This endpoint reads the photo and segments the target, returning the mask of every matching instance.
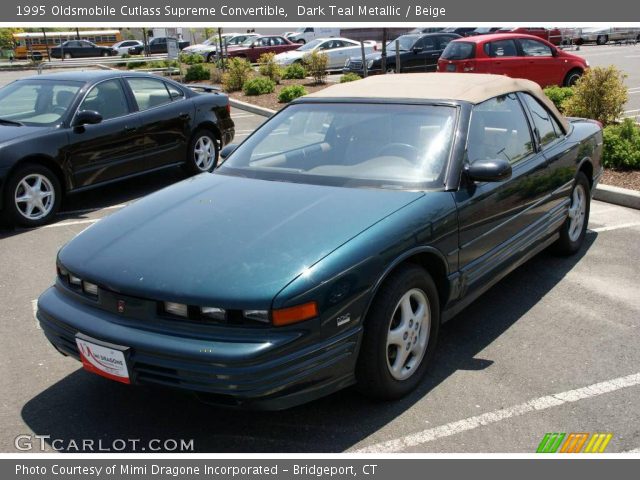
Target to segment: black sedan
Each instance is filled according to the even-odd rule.
[[[73,58],[100,57],[107,57],[115,54],[112,48],[99,46],[86,40],[71,40],[63,43],[62,44],[51,49],[50,54],[52,58],[64,58],[68,59]]]
[[[176,39],[168,37],[157,37],[150,40],[146,46],[146,50],[147,54],[159,54],[168,52],[168,41],[173,41],[177,42],[178,49],[181,50],[189,46],[190,42],[186,41],[179,41]],[[136,46],[129,48],[129,54],[133,55],[137,55],[142,54],[145,50],[145,45],[136,45]]]
[[[173,81],[148,74],[107,71],[87,71],[34,76],[13,82],[0,90],[0,210],[10,223],[31,227],[47,223],[60,207],[62,196],[154,170],[180,165],[194,173],[210,171],[216,165],[219,149],[234,139],[234,128],[227,95],[208,90],[201,94]]]
[[[127,384],[155,384],[196,392],[211,403],[259,408],[287,408],[355,384],[370,397],[397,399],[417,387],[435,356],[439,328],[511,271],[548,246],[565,255],[579,251],[586,234],[591,194],[601,176],[602,128],[596,121],[563,117],[535,83],[496,75],[428,73],[409,75],[382,75],[329,87],[294,101],[263,124],[235,150],[229,145],[220,153],[226,160],[210,175],[200,175],[150,195],[94,224],[61,249],[57,259],[58,275],[54,285],[39,298],[37,317],[45,335],[60,353],[79,360],[87,371]]]
[[[399,71],[403,73],[426,72],[432,72],[436,71],[438,60],[448,43],[461,37],[454,33],[440,33],[419,34],[419,33],[403,35],[387,44],[387,52],[385,72],[390,73],[397,72],[396,63],[397,53],[399,53],[400,63]],[[380,50],[365,56],[366,65],[368,74],[377,74],[382,73],[382,56]],[[361,57],[351,57],[346,63],[343,69],[343,73],[355,73],[363,76],[364,70]],[[396,52],[396,43],[398,47],[398,52]]]

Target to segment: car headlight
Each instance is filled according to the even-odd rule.
[[[265,323],[269,322],[269,310],[243,310],[243,316],[248,319],[257,321]]]
[[[188,316],[188,305],[184,304],[172,302],[164,302],[164,309],[166,313],[177,316],[187,318]]]
[[[221,308],[215,307],[200,307],[200,311],[202,316],[216,320],[220,320],[221,321],[225,320],[226,316],[226,310]]]
[[[86,281],[82,281],[82,288],[84,293],[97,297],[98,295],[98,287],[97,285],[92,283],[85,280]]]
[[[367,62],[367,68],[372,68],[373,64],[374,64],[374,60],[372,59],[368,61]]]

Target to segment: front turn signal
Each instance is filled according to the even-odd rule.
[[[292,307],[274,310],[272,312],[272,321],[274,326],[283,326],[303,321],[318,316],[317,302],[309,302],[304,304]]]

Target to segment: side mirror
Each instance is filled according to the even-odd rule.
[[[478,160],[466,166],[465,170],[471,181],[488,182],[497,182],[506,180],[510,178],[512,174],[512,168],[510,163],[503,159],[495,159],[491,160]]]
[[[72,127],[79,127],[84,125],[95,124],[102,122],[103,118],[101,114],[96,111],[88,110],[82,110],[77,113],[73,121]]]
[[[238,145],[239,144],[229,144],[222,148],[222,149],[219,154],[221,160],[223,161],[237,149]]]
[[[553,57],[557,57],[558,55],[558,49],[556,48],[554,48],[551,50],[552,54]]]

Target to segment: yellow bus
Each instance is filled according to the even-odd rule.
[[[47,46],[49,49],[69,40],[74,40],[78,39],[87,40],[101,46],[110,46],[122,40],[122,36],[120,30],[80,30],[78,38],[78,32],[74,31],[61,32],[57,31],[46,32],[46,39],[42,31],[38,32],[13,33],[14,45],[14,56],[18,59],[28,59],[41,60],[47,58]]]

